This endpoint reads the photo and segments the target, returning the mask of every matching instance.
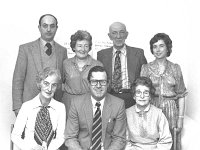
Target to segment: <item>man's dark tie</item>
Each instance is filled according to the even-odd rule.
[[[41,106],[41,108],[37,114],[35,125],[35,129],[34,138],[37,143],[42,146],[43,144],[43,142],[45,142],[47,147],[48,147],[51,141],[54,136],[54,132],[52,126],[51,119],[50,121],[50,116],[48,108],[50,106]]]
[[[52,45],[50,43],[46,43],[46,47],[48,48],[46,51],[46,53],[49,57],[51,55],[52,51]]]
[[[97,109],[94,116],[93,120],[92,133],[92,145],[91,149],[92,148],[91,150],[101,150],[102,136],[102,121],[101,114],[100,105],[102,105],[98,102],[96,103]]]
[[[115,61],[114,66],[114,70],[112,78],[112,82],[111,87],[113,91],[117,93],[122,89],[122,85],[121,72],[121,64],[120,55],[121,51],[119,50],[117,50],[116,53]]]

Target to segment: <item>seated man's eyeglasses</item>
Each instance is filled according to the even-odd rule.
[[[102,86],[106,86],[107,84],[107,80],[90,80],[90,83],[92,86],[96,86],[98,83]]]
[[[142,91],[137,90],[135,94],[137,98],[138,97],[141,97],[143,93],[144,98],[145,97],[149,97],[150,96],[150,92],[148,91],[140,92]]]

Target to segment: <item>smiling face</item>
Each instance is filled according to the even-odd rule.
[[[43,19],[42,17],[41,23],[42,24],[38,26],[39,30],[41,34],[41,38],[45,41],[47,42],[51,42],[53,40],[57,30],[57,24],[55,18],[52,16],[47,15],[47,17],[46,15]]]
[[[138,108],[143,109],[144,109],[149,105],[150,101],[150,91],[149,87],[142,85],[137,85],[135,89],[135,93],[134,98],[136,100],[136,104]]]
[[[45,99],[49,100],[53,97],[55,92],[57,88],[58,82],[58,77],[55,75],[49,75],[46,79],[42,80],[40,84],[41,90],[40,94],[43,99]]]
[[[113,44],[116,49],[120,49],[124,46],[126,38],[127,38],[128,34],[128,31],[127,33],[126,28],[124,24],[117,22],[115,23],[113,23],[110,27],[108,37],[109,35],[110,40],[114,41],[113,42]]]
[[[94,99],[98,101],[102,100],[105,96],[107,92],[108,83],[107,82],[107,77],[106,72],[92,72],[92,74],[90,78],[90,88],[91,94]],[[91,82],[96,82],[96,83],[96,85],[91,84]],[[101,85],[101,83],[100,82],[105,83],[106,80],[106,84]],[[97,82],[95,81],[99,81]]]
[[[88,54],[90,50],[89,45],[89,41],[85,40],[77,40],[74,50],[76,54],[76,55],[79,59],[83,59],[87,58]]]
[[[158,40],[157,42],[153,44],[153,55],[154,55],[156,59],[162,59],[167,57],[167,48],[165,42],[162,40]]]

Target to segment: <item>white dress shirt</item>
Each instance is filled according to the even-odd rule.
[[[23,104],[16,119],[12,133],[11,138],[14,144],[22,150],[30,150],[37,145],[36,141],[34,139],[35,123],[38,111],[40,110],[41,103],[38,94],[36,97],[31,100],[24,103]],[[50,118],[52,123],[53,129],[56,133],[56,137],[52,139],[51,143],[49,145],[48,150],[57,150],[63,143],[65,139],[64,133],[66,121],[66,113],[64,104],[55,100],[52,98],[49,104],[50,108],[48,108],[50,114]],[[25,128],[25,136],[23,140],[21,137],[22,133]]]
[[[96,102],[100,102],[101,106],[100,104],[101,115],[102,117],[103,105],[104,107],[105,96],[101,101],[97,101],[91,96],[92,103],[93,109],[93,117],[97,109]]]

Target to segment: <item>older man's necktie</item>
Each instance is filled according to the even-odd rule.
[[[52,126],[51,120],[50,118],[49,109],[48,111],[49,106],[41,106],[41,108],[37,114],[35,125],[35,129],[34,138],[37,143],[42,146],[43,146],[45,142],[45,145],[48,147],[51,141],[54,136],[54,132]]]
[[[46,49],[46,53],[49,57],[51,55],[52,51],[52,45],[50,43],[46,43],[47,51]]]
[[[94,116],[93,120],[92,133],[92,145],[91,150],[101,150],[102,136],[102,121],[101,114],[100,105],[102,105],[98,102],[96,103],[97,109]]]
[[[122,85],[121,72],[121,64],[120,55],[121,51],[119,50],[117,50],[116,53],[115,61],[114,66],[114,70],[112,78],[112,82],[111,87],[113,91],[117,93],[122,89]]]

